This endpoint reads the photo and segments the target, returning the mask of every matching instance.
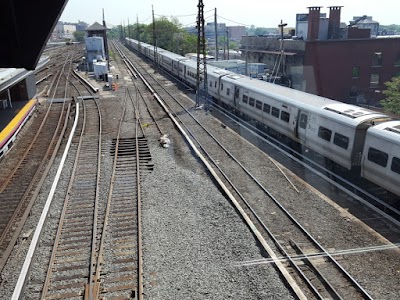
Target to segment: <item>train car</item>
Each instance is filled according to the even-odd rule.
[[[215,99],[222,102],[221,95],[220,87],[221,85],[221,78],[225,76],[230,75],[234,76],[236,74],[232,72],[219,68],[213,67],[209,70],[207,68],[208,86],[208,91],[209,95],[213,97]],[[229,103],[225,103],[229,105],[231,104]]]
[[[214,99],[230,107],[245,118],[253,120],[268,127],[350,170],[361,170],[361,176],[399,195],[400,169],[400,149],[399,135],[400,129],[400,123],[392,123],[387,115],[370,110],[269,83],[233,73],[216,67],[207,66],[208,92]],[[180,79],[192,86],[196,86],[197,62],[178,55],[164,52],[159,47],[162,66],[170,71]],[[152,60],[151,50],[141,51]],[[154,49],[151,45],[143,44],[145,49]],[[133,48],[137,47],[137,41],[132,40]]]
[[[179,74],[179,62],[185,61],[185,60],[182,56],[169,51],[164,50],[160,50],[158,53],[158,62],[161,67],[168,72],[176,76],[180,75]]]
[[[363,151],[362,161],[361,176],[394,193],[400,196],[400,121],[397,120],[383,123],[369,128],[367,134]]]
[[[11,121],[0,133],[0,158],[6,154],[13,144],[18,134],[22,128],[34,111],[38,100],[31,99],[20,111]]]
[[[265,125],[350,170],[361,165],[361,157],[367,129],[375,124],[389,120],[388,116],[366,109],[299,91],[238,75],[233,76],[228,75],[221,78],[220,95],[221,101],[227,103],[241,113],[254,120]]]

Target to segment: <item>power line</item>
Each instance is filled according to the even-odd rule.
[[[236,24],[245,26],[250,27],[251,27],[251,25],[245,24],[238,22],[225,18],[220,15],[218,15],[218,17],[228,21],[232,22]]]

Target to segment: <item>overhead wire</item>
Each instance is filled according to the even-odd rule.
[[[347,255],[364,253],[376,251],[380,251],[391,250],[400,248],[400,243],[394,243],[396,244],[391,244],[378,246],[374,246],[358,248],[347,249],[334,251],[327,253],[323,252],[298,255],[290,257],[293,260],[300,260],[316,258],[321,258],[325,257],[329,255],[332,256]],[[277,261],[285,262],[290,259],[286,257],[279,257],[275,259],[269,258],[256,260],[246,261],[235,264],[235,266],[247,266],[265,264],[273,263]]]

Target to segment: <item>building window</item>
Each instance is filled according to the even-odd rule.
[[[349,138],[338,133],[335,133],[333,143],[338,146],[344,149],[348,149],[349,142]]]
[[[396,173],[400,174],[400,159],[395,157],[394,156],[392,162],[391,166],[391,170]]]
[[[370,83],[370,87],[378,87],[379,85],[379,74],[373,73],[372,75],[371,73]]]
[[[394,66],[400,66],[400,56],[394,64]]]
[[[318,136],[323,139],[329,142],[330,142],[332,133],[332,131],[326,128],[321,126],[320,128],[319,126]]]
[[[360,67],[358,66],[354,67],[352,69],[352,78],[359,78],[360,72]]]
[[[373,55],[372,66],[382,66],[382,52],[375,52]]]
[[[387,165],[388,158],[388,154],[374,148],[369,148],[368,155],[368,160],[372,162],[383,167],[386,167]]]

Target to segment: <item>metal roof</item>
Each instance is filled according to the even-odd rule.
[[[88,31],[99,31],[108,30],[108,28],[102,25],[97,22],[96,22],[90,26],[85,30]]]
[[[2,1],[0,12],[0,67],[7,68],[24,68],[30,70],[34,70],[46,44],[68,0],[37,1],[25,0],[18,1]]]
[[[24,79],[30,75],[34,73],[34,71],[28,71],[25,69],[21,68],[15,69],[17,68],[12,68],[8,69],[0,69],[0,92],[5,90],[13,86]],[[49,62],[49,58],[47,57],[43,57],[39,62],[37,65],[36,70],[40,70],[41,69]]]

